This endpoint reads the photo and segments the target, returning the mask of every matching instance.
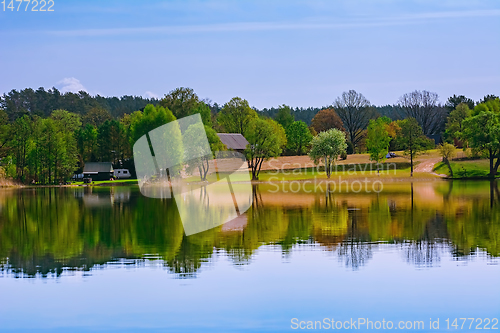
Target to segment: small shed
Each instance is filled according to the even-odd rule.
[[[109,180],[114,176],[114,172],[113,167],[111,162],[87,162],[84,167],[83,174],[85,178],[92,178],[93,181]]]
[[[221,141],[226,147],[228,149],[241,152],[246,149],[246,147],[249,143],[243,135],[238,133],[217,133]]]

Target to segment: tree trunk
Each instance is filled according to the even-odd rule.
[[[494,168],[494,175],[495,177],[498,172],[498,168],[500,167],[500,152],[498,152],[497,158]]]
[[[445,163],[447,166],[450,172],[450,175],[453,179],[453,171],[450,163],[448,159],[445,159]]]
[[[494,169],[494,156],[493,152],[491,148],[489,148],[489,157],[490,171],[489,176],[490,178],[494,178],[495,174]]]
[[[330,177],[330,171],[329,160],[325,155],[324,159],[325,163],[324,161],[325,166],[325,170],[328,180]]]
[[[413,177],[413,153],[410,149],[410,155],[411,171],[411,177]]]

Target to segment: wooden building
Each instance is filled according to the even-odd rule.
[[[83,171],[84,178],[90,178],[94,181],[99,181],[113,179],[114,173],[113,167],[111,162],[86,162]]]

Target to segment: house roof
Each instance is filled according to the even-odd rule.
[[[109,172],[113,172],[112,162],[86,162],[84,168],[83,173],[92,173]]]
[[[249,143],[248,142],[242,134],[236,133],[217,133],[222,143],[229,149],[240,150],[244,150]]]

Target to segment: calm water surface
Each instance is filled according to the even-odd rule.
[[[267,332],[296,331],[292,321],[321,321],[325,318],[344,321],[366,318],[372,321],[423,321],[424,328],[417,331],[447,331],[445,319],[461,318],[500,318],[500,205],[498,184],[486,182],[444,182],[387,184],[381,193],[331,193],[303,191],[296,194],[284,184],[276,194],[276,185],[255,185],[253,207],[240,218],[221,227],[186,237],[173,202],[144,198],[135,187],[55,188],[0,190],[0,331],[87,331],[94,330],[174,332]],[[439,329],[430,330],[429,321],[439,320]],[[469,323],[456,331],[467,332]]]

